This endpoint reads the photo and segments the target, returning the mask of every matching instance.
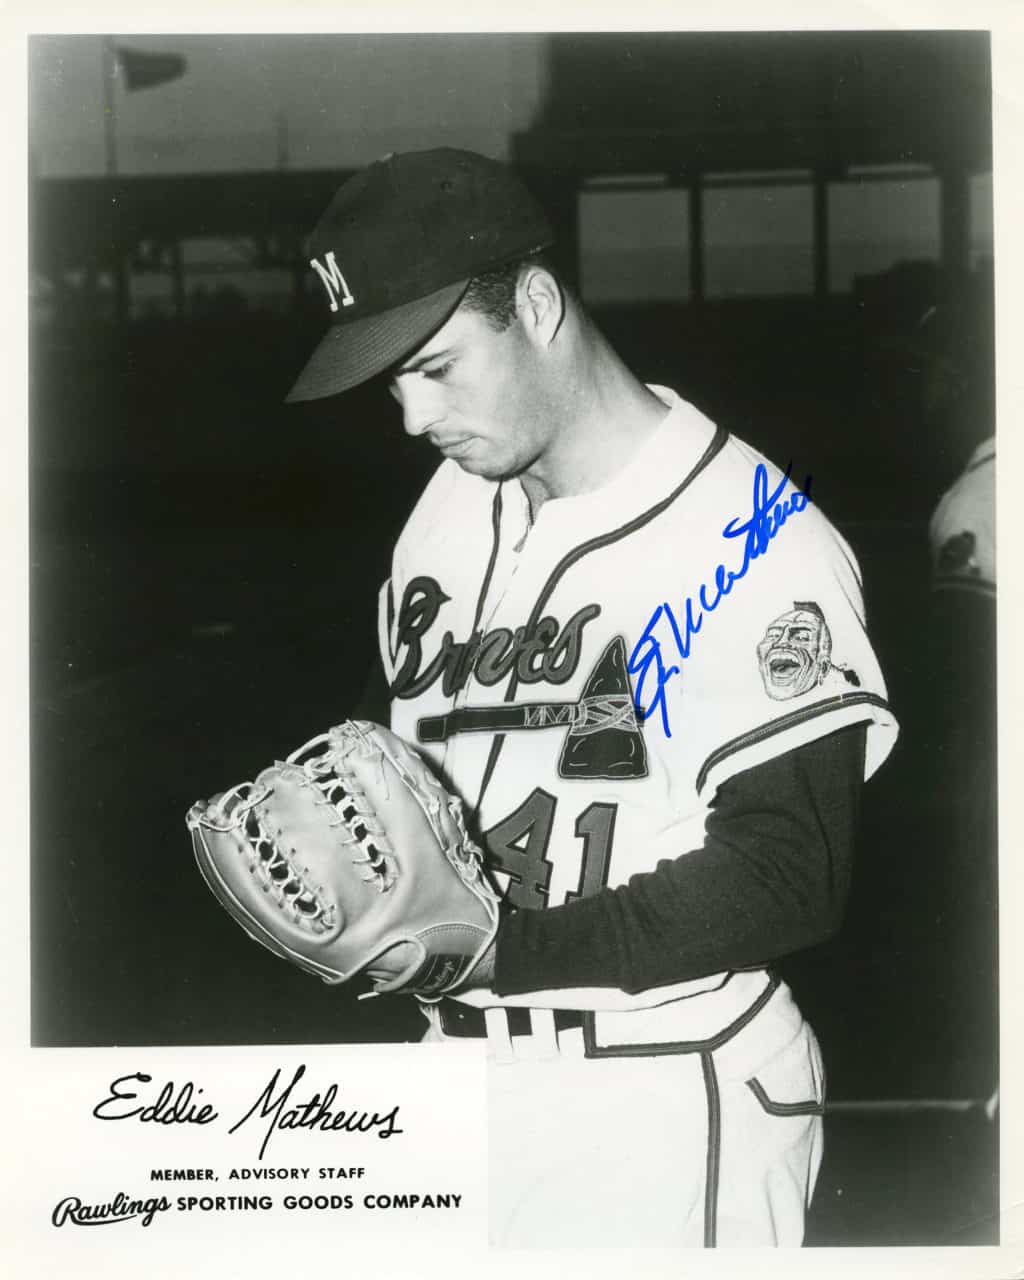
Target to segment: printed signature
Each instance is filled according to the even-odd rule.
[[[259,1159],[263,1159],[272,1136],[279,1130],[306,1129],[335,1133],[363,1133],[376,1130],[376,1137],[385,1138],[405,1132],[398,1125],[400,1106],[395,1105],[385,1112],[335,1107],[340,1087],[334,1082],[323,1093],[317,1092],[303,1099],[293,1095],[307,1068],[300,1063],[286,1084],[282,1083],[281,1069],[277,1068],[247,1112],[226,1131],[232,1135],[253,1118],[267,1121],[259,1151]],[[152,1085],[152,1078],[148,1073],[136,1072],[116,1078],[110,1083],[107,1094],[91,1111],[97,1119],[108,1121],[134,1119],[141,1123],[207,1125],[219,1119],[219,1112],[209,1103],[198,1104],[198,1096],[205,1091],[189,1080],[176,1090],[173,1082],[164,1083],[154,1102],[140,1105],[135,1085]]]
[[[802,489],[795,489],[783,500],[782,495],[790,481],[791,463],[775,490],[769,494],[767,467],[759,462],[754,473],[751,515],[741,523],[737,516],[722,529],[723,538],[743,539],[742,561],[737,569],[730,569],[720,562],[715,569],[710,586],[704,582],[694,595],[687,596],[680,611],[682,621],[667,601],[654,610],[630,656],[628,671],[637,678],[635,702],[639,716],[648,721],[658,710],[666,738],[671,736],[665,687],[682,670],[678,663],[669,664],[663,654],[663,641],[672,658],[678,655],[680,664],[690,656],[693,640],[702,627],[706,615],[715,611],[737,583],[745,577],[752,562],[766,553],[770,544],[790,517],[804,510],[810,502],[811,476],[807,477]],[[655,687],[649,702],[644,702],[652,679]]]

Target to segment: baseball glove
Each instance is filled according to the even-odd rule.
[[[490,944],[497,930],[499,897],[484,876],[480,851],[467,834],[459,800],[446,792],[416,753],[387,729],[366,721],[348,721],[313,739],[257,777],[190,809],[186,819],[200,871],[217,899],[250,936],[276,954],[333,984],[366,973],[378,991],[437,997],[464,985]]]

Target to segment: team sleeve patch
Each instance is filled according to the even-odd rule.
[[[884,678],[866,630],[859,574],[850,549],[826,522],[809,511],[787,540],[778,539],[758,569],[706,622],[670,693],[669,713],[672,734],[662,751],[691,783],[704,803],[727,778],[855,723],[868,723],[865,771],[867,777],[885,760],[895,740],[898,726],[889,704]],[[657,724],[644,724],[649,743]]]
[[[692,710],[682,721],[693,729],[696,792],[705,797],[733,775],[848,725],[867,721],[871,726],[866,764],[870,774],[890,750],[896,729],[883,680],[860,617],[841,591],[824,588],[815,598],[764,598],[745,625],[740,618],[700,669],[692,669]],[[707,733],[709,719],[717,732]]]
[[[934,568],[932,586],[937,589],[952,587],[963,588],[983,594],[995,595],[994,572],[986,572],[983,563],[985,559],[975,532],[965,530],[946,539],[939,549]],[[989,554],[989,564],[993,560]]]
[[[823,684],[835,674],[857,688],[861,682],[854,669],[833,662],[831,632],[822,609],[814,601],[794,601],[793,607],[770,621],[757,648],[757,660],[765,692],[772,700],[783,701],[800,696]]]

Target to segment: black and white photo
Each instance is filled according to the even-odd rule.
[[[501,1262],[507,1251],[1005,1246],[1001,1202],[1000,947],[997,732],[1009,723],[996,642],[996,300],[1003,277],[994,227],[993,32],[977,29],[784,29],[386,33],[31,32],[28,36],[28,508],[31,773],[30,1043],[45,1076],[96,1051],[83,1123],[91,1144],[130,1144],[138,1184],[57,1185],[45,1216],[61,1243],[96,1216],[188,1243],[197,1222],[226,1240],[291,1195],[318,1251],[351,1221],[364,1242],[404,1221]],[[477,1107],[445,1155],[424,1105],[448,1050]],[[418,1177],[400,1186],[392,1171],[411,1150]],[[190,1184],[165,1190],[158,1165]]]

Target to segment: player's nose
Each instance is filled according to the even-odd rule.
[[[404,430],[412,437],[420,436],[429,430],[439,417],[438,407],[424,390],[411,387],[407,385],[397,387],[395,395],[402,412]]]
[[[426,433],[432,424],[433,418],[425,413],[403,408],[403,426],[406,433],[412,437],[417,437]]]

